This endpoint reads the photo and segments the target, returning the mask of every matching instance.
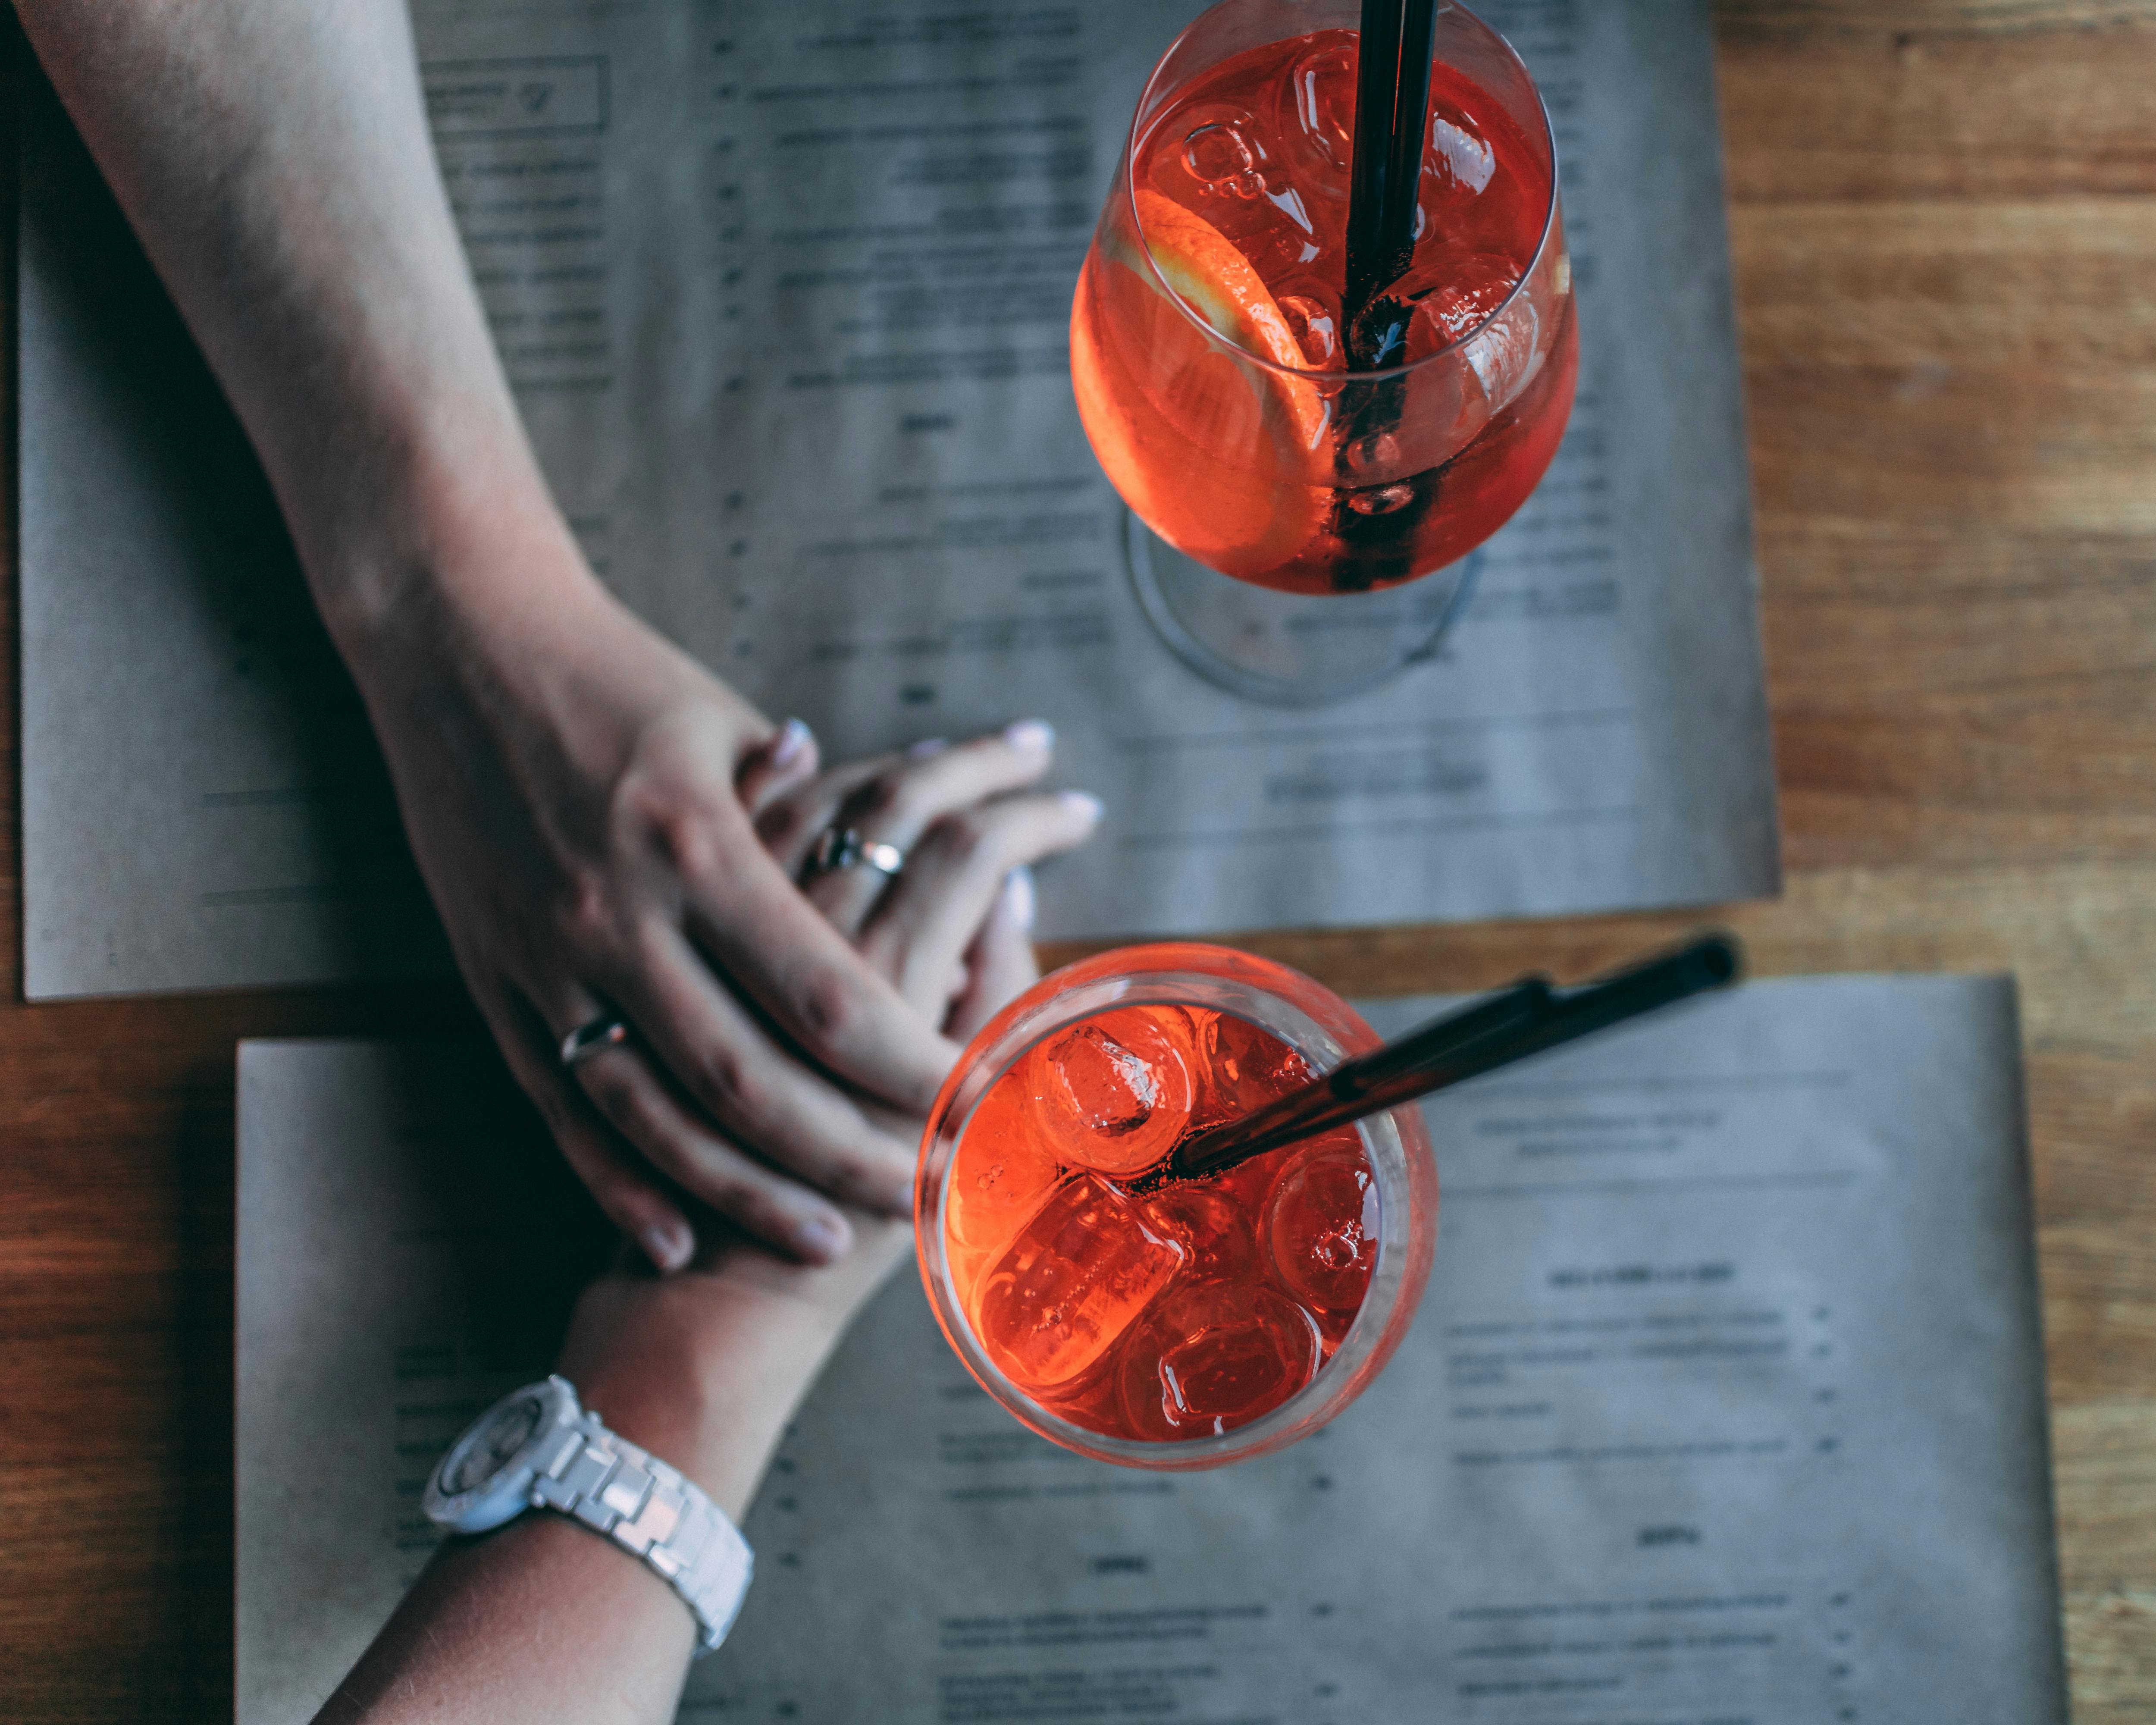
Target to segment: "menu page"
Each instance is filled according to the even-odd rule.
[[[1473,601],[1441,657],[1357,697],[1313,710],[1252,705],[1204,681],[1165,648],[1139,608],[1122,552],[1122,511],[1086,448],[1066,375],[1070,293],[1147,71],[1193,10],[1140,1],[868,13],[836,0],[767,7],[737,0],[418,0],[424,83],[442,172],[510,378],[557,493],[592,562],[624,600],[762,706],[809,720],[834,758],[1040,714],[1059,728],[1060,773],[1107,802],[1100,836],[1043,875],[1042,930],[1051,937],[1437,920],[1730,900],[1775,891],[1778,860],[1707,10],[1703,0],[1514,0],[1487,8],[1536,72],[1556,126],[1582,331],[1582,382],[1568,435],[1540,490],[1489,546]],[[26,978],[32,997],[417,972],[446,962],[358,704],[310,609],[268,494],[208,377],[49,94],[26,105],[20,251]]]
[[[2000,979],[1837,978],[1757,983],[1463,1087],[1427,1104],[1443,1186],[1435,1272],[1412,1332],[1380,1380],[1328,1428],[1286,1452],[1213,1473],[1158,1475],[1080,1460],[1023,1430],[973,1384],[937,1330],[915,1276],[901,1273],[850,1332],[792,1425],[747,1522],[757,1580],[728,1644],[692,1671],[682,1718],[881,1719],[946,1725],[1158,1717],[1289,1725],[1437,1717],[1513,1725],[1814,1725],[1818,1720],[2015,1725],[2066,1719],[2051,1515],[2044,1388],[2013,988]],[[475,1048],[258,1042],[240,1052],[237,1549],[239,1712],[243,1724],[303,1717],[326,1697],[419,1568],[432,1536],[416,1505],[435,1457],[493,1396],[544,1371],[564,1296],[541,1297],[542,1269],[575,1257],[501,1207],[534,1183],[561,1184],[548,1153]],[[1365,1009],[1389,1033],[1440,1009],[1427,999]]]

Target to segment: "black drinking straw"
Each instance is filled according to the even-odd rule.
[[[1438,0],[1363,0],[1349,206],[1346,232],[1346,286],[1343,321],[1354,362],[1368,369],[1399,364],[1405,318],[1372,320],[1378,326],[1363,331],[1366,315],[1383,290],[1404,274],[1411,262]]]
[[[1713,933],[1661,956],[1573,989],[1554,992],[1543,978],[1530,977],[1464,1010],[1435,1021],[1246,1116],[1207,1129],[1178,1145],[1163,1171],[1168,1179],[1211,1174],[1270,1150],[1315,1136],[1736,980],[1742,970],[1742,950],[1733,937]]]

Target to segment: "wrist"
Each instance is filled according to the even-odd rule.
[[[843,1319],[813,1307],[735,1291],[697,1290],[694,1301],[645,1301],[626,1327],[608,1312],[587,1323],[593,1297],[609,1304],[603,1290],[594,1290],[580,1310],[557,1368],[606,1425],[693,1479],[737,1523],[745,1513],[784,1428],[843,1329]]]

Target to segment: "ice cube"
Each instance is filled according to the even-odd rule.
[[[1294,107],[1294,126],[1281,127],[1286,155],[1297,172],[1337,196],[1345,196],[1351,169],[1357,86],[1356,52],[1352,46],[1337,43],[1312,48],[1295,65],[1289,78]]]
[[[1501,409],[1517,398],[1537,371],[1543,356],[1540,344],[1540,318],[1532,295],[1522,293],[1465,345],[1461,353],[1476,377],[1492,413]]]
[[[1168,1153],[1189,1119],[1194,1097],[1188,1019],[1174,1008],[1126,1007],[1087,1019],[1042,1043],[1029,1057],[1029,1096],[1034,1127],[1044,1148],[1068,1165],[1115,1174],[1130,1174],[1148,1168]]]
[[[1132,1200],[1105,1181],[1085,1173],[1060,1187],[1021,1230],[983,1279],[976,1329],[993,1363],[1023,1389],[1045,1389],[1070,1382],[1096,1363],[1174,1278],[1185,1260],[1183,1244],[1150,1225]]]
[[[1133,1429],[1155,1439],[1184,1439],[1219,1434],[1249,1423],[1281,1404],[1312,1380],[1323,1358],[1319,1327],[1314,1316],[1265,1284],[1193,1284],[1168,1295],[1144,1329],[1125,1348],[1119,1371],[1124,1411]]]
[[[1317,220],[1278,154],[1275,130],[1250,111],[1232,104],[1200,101],[1163,117],[1147,148],[1146,176],[1154,190],[1204,218],[1229,240],[1268,284],[1279,283],[1319,256],[1327,242],[1317,232]]]
[[[1411,363],[1460,341],[1496,312],[1519,283],[1522,272],[1510,259],[1492,254],[1453,254],[1419,260],[1390,292],[1414,306],[1407,335],[1406,359]]]
[[[1196,1063],[1199,1075],[1199,1092],[1194,1120],[1200,1126],[1246,1112],[1308,1081],[1312,1075],[1307,1062],[1287,1043],[1255,1024],[1230,1014],[1208,1011],[1199,1015]]]
[[[1184,1246],[1189,1273],[1207,1279],[1250,1276],[1256,1271],[1256,1245],[1253,1215],[1238,1205],[1218,1183],[1178,1180],[1161,1188],[1144,1200],[1147,1216],[1158,1230],[1175,1238]]]
[[[952,1163],[946,1198],[946,1226],[960,1245],[978,1252],[993,1251],[1009,1240],[1055,1183],[1060,1167],[1037,1136],[1024,1082],[1006,1076],[980,1100],[966,1126]]]
[[[1337,331],[1337,321],[1331,309],[1318,299],[1306,295],[1286,294],[1277,296],[1278,305],[1301,349],[1310,367],[1315,369],[1340,369],[1343,364]]]
[[[1496,173],[1496,160],[1493,147],[1481,136],[1466,114],[1456,111],[1448,114],[1441,110],[1431,115],[1431,142],[1424,163],[1422,190],[1427,203],[1432,197],[1450,199],[1460,194],[1475,195],[1485,190]]]
[[[1279,1176],[1266,1205],[1263,1234],[1275,1271],[1285,1286],[1307,1304],[1329,1312],[1353,1312],[1364,1299],[1376,1259],[1381,1221],[1380,1198],[1376,1179],[1356,1133],[1329,1134],[1296,1153]]]

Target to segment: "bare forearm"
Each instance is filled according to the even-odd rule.
[[[530,1513],[490,1535],[449,1543],[321,1714],[321,1725],[416,1725],[422,1721],[492,1722],[566,1717],[617,1725],[660,1725],[673,1717],[694,1638],[690,1614],[663,1581],[619,1548],[557,1515]],[[890,1256],[873,1246],[853,1262],[819,1272],[773,1267],[806,1291],[768,1297],[753,1288],[739,1298],[694,1271],[664,1290],[629,1280],[588,1293],[560,1367],[611,1430],[684,1470],[737,1522],[744,1516],[772,1452],[858,1294]]]
[[[209,359],[265,463],[325,610],[342,639],[393,601],[406,580],[465,566],[454,542],[481,531],[557,536],[560,528],[521,433],[449,213],[426,130],[408,18],[399,0],[134,0],[119,8],[90,0],[17,0],[30,39]],[[582,574],[574,556],[533,556],[534,575],[573,583]]]

